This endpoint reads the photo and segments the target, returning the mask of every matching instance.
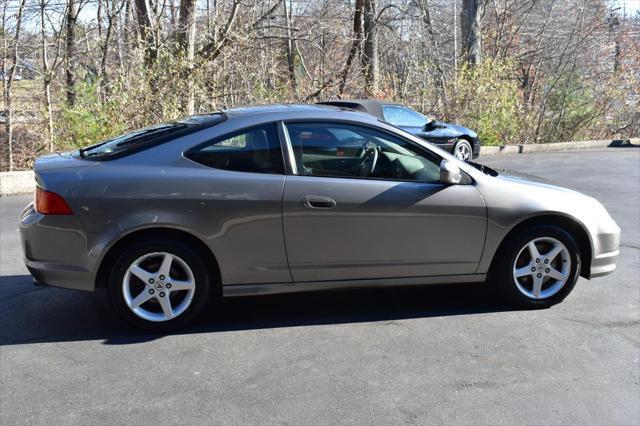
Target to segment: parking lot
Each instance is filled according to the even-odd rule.
[[[518,310],[497,300],[483,285],[474,285],[346,291],[230,299],[193,326],[172,336],[146,335],[127,327],[112,314],[104,291],[89,293],[33,286],[22,260],[17,224],[18,215],[31,196],[0,198],[0,424],[245,424],[249,423],[324,424],[639,424],[640,416],[640,148],[609,148],[596,150],[529,154],[482,158],[479,162],[541,176],[598,198],[623,230],[617,272],[592,281],[581,279],[565,302],[550,309],[535,311]]]

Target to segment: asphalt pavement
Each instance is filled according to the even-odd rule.
[[[230,299],[193,326],[173,336],[145,335],[126,326],[111,313],[104,291],[92,293],[34,286],[22,262],[17,226],[17,215],[32,196],[0,197],[0,425],[29,424],[367,424],[640,424],[640,148],[612,148],[595,150],[515,155],[480,159],[485,164],[541,176],[600,199],[622,229],[621,253],[615,274],[590,281],[581,278],[570,296],[561,304],[546,310],[517,310],[496,299],[481,284],[330,292]]]

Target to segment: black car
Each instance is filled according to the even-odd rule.
[[[435,121],[406,106],[377,100],[336,100],[321,102],[319,104],[335,106],[366,112],[375,116],[381,121],[386,122],[436,145],[448,152],[465,161],[477,158],[480,152],[480,140],[474,131],[458,125]]]

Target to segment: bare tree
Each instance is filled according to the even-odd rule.
[[[286,29],[286,39],[285,46],[287,61],[287,67],[289,83],[292,90],[296,91],[295,57],[294,48],[294,41],[292,35],[292,27],[291,29],[292,21],[292,0],[290,0],[291,4],[287,7],[287,0],[283,0],[283,13]]]
[[[429,55],[436,74],[436,82],[438,90],[437,104],[442,107],[444,101],[447,96],[446,80],[438,39],[435,32],[430,10],[430,6],[427,0],[418,0],[418,6],[421,12],[422,19],[428,36],[428,40],[430,44]]]
[[[195,52],[196,11],[197,0],[181,0],[179,11],[179,20],[177,32],[177,39],[180,50],[180,55],[184,58],[185,64],[185,71],[183,75],[186,80],[187,86],[187,94],[184,108],[185,114],[192,115],[194,112],[194,88],[193,81],[191,77]]]
[[[42,55],[42,75],[45,109],[45,118],[47,125],[47,138],[48,146],[50,151],[54,151],[54,130],[53,109],[51,93],[51,86],[56,70],[64,62],[60,59],[61,47],[60,29],[57,31],[53,28],[53,38],[56,47],[52,62],[50,62],[49,53],[49,42],[46,27],[46,23],[50,20],[47,15],[47,9],[49,4],[49,0],[40,0],[40,24]]]
[[[377,13],[375,0],[364,0],[363,9],[363,28],[364,40],[362,60],[363,64],[365,80],[365,91],[368,96],[374,96],[378,91],[379,68],[378,45]]]
[[[6,111],[5,126],[7,136],[8,158],[9,169],[11,172],[14,168],[13,147],[13,118],[12,95],[12,88],[16,70],[18,65],[18,55],[20,40],[20,33],[22,25],[23,15],[26,0],[21,0],[16,15],[16,26],[11,57],[11,66],[8,71],[8,74],[2,76],[6,81],[4,94]],[[5,22],[3,22],[3,29],[6,28]],[[3,14],[6,14],[6,6]]]
[[[135,13],[137,20],[138,30],[140,37],[139,41],[143,46],[145,62],[147,66],[152,66],[155,62],[157,58],[157,51],[156,47],[157,41],[155,37],[151,16],[152,14],[151,9],[147,0],[134,0],[135,8]]]
[[[100,47],[101,55],[100,64],[98,74],[100,84],[98,87],[103,93],[108,94],[108,82],[107,65],[110,43],[111,45],[111,39],[117,19],[118,15],[124,6],[126,2],[118,0],[104,0],[107,18],[107,22],[104,37],[101,48]]]
[[[77,66],[76,25],[78,16],[79,6],[77,0],[68,0],[66,18],[66,33],[65,38],[66,42],[65,61],[66,89],[66,95],[68,106],[74,106],[77,98],[76,93]]]
[[[356,0],[353,23],[353,38],[351,46],[342,75],[338,93],[340,97],[343,95],[348,75],[353,61],[361,47],[363,36],[363,17],[362,19],[364,4],[364,0]]]
[[[0,0],[3,27],[0,36],[3,111],[0,152],[3,169],[9,169],[9,156],[14,169],[27,168],[40,150],[68,149],[113,136],[122,131],[180,117],[185,114],[239,104],[306,101],[366,96],[387,98],[477,130],[486,143],[541,142],[562,138],[624,136],[638,134],[640,70],[640,18],[627,16],[604,0],[455,0],[356,0],[348,1],[326,0],[59,0]],[[16,18],[21,7],[21,31],[16,35]],[[457,69],[457,58],[472,66]],[[455,28],[461,16],[461,38]],[[9,84],[12,66],[16,77]]]
[[[478,64],[482,61],[481,42],[481,15],[480,6],[481,0],[463,0],[463,5],[461,13],[461,27],[462,31],[463,59],[472,65]]]

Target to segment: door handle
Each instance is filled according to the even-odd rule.
[[[306,195],[308,196],[303,197],[303,203],[307,208],[318,209],[332,209],[336,207],[336,202],[332,199],[328,197],[311,195]]]

